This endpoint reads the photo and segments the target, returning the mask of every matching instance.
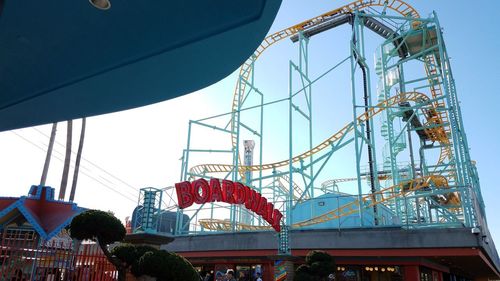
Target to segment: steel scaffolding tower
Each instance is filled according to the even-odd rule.
[[[162,190],[150,187],[140,189],[138,208],[136,214],[135,223],[132,227],[132,230],[134,233],[139,232],[156,233],[158,228],[158,220],[160,216],[161,210],[162,194]]]
[[[278,236],[280,253],[289,253],[291,243],[288,231],[295,229],[311,228],[396,226],[406,228],[437,227],[487,227],[477,172],[470,157],[452,72],[440,25],[436,14],[424,19],[409,5],[401,1],[357,1],[268,36],[252,57],[242,65],[234,94],[232,112],[189,122],[187,146],[182,157],[181,180],[215,177],[240,181],[266,195],[284,215],[282,231]],[[351,122],[321,142],[315,142],[313,127],[322,120],[314,118],[313,95],[322,91],[318,85],[341,67],[349,67],[352,114]],[[191,234],[209,231],[227,232],[272,230],[267,223],[234,206],[221,203],[206,204],[179,211],[178,221],[182,221],[182,213],[189,216],[189,222],[180,223],[179,227],[189,223]],[[282,99],[264,100],[271,95],[258,90],[255,76],[257,60],[266,49],[286,38],[291,38],[298,50],[298,60],[288,62],[288,96]],[[318,75],[311,75],[310,44],[315,35],[326,32],[341,25],[351,25],[349,55]],[[288,139],[280,143],[288,148],[288,159],[272,163],[263,163],[263,153],[273,153],[264,149],[264,110],[277,103],[287,103]],[[193,131],[198,128],[209,128],[231,138],[231,147],[224,149],[196,149],[191,147]],[[353,148],[354,170],[355,176],[318,182],[331,174],[331,163],[337,154],[349,147]],[[376,50],[374,66],[370,64],[365,51],[369,47],[366,32],[373,32],[381,37],[382,42]],[[222,155],[211,158],[212,164],[192,159],[193,154]],[[339,192],[338,184],[354,184],[352,193]],[[239,144],[250,133],[257,141],[244,141],[242,152]],[[253,164],[253,152],[258,150],[258,162]],[[307,146],[305,153],[298,149],[299,143]],[[376,87],[372,87],[371,79],[375,75],[377,81]]]

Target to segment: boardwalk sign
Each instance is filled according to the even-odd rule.
[[[248,209],[260,216],[266,221],[278,232],[280,232],[280,223],[283,216],[279,210],[274,208],[273,203],[267,201],[267,198],[263,197],[260,193],[249,187],[238,182],[234,182],[227,180],[221,180],[212,178],[209,182],[204,179],[199,179],[192,182],[185,181],[175,184],[179,208],[183,209],[188,207],[195,203],[202,204],[212,202],[223,202],[238,205],[243,205]]]

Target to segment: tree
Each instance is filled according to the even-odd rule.
[[[157,278],[158,281],[199,281],[200,277],[189,261],[174,253],[161,250],[147,251],[140,258],[137,263],[137,265],[132,267],[132,272],[135,276],[148,275]]]
[[[310,251],[306,257],[306,263],[298,267],[295,273],[294,280],[297,281],[314,281],[327,280],[329,274],[333,273],[335,269],[335,264],[333,258],[327,253],[322,251],[318,251]]]
[[[144,254],[148,252],[153,252],[157,250],[151,246],[141,245],[137,246],[132,244],[125,243],[116,247],[111,251],[112,255],[117,257],[125,264],[127,269],[132,268],[132,272],[137,271],[138,267],[138,261]],[[135,275],[139,276],[142,274],[137,274]]]
[[[301,281],[313,281],[315,280],[312,274],[311,275],[311,270],[308,264],[302,264],[296,269],[294,277],[294,280]]]
[[[73,219],[70,225],[70,233],[71,237],[80,240],[89,240],[96,241],[99,246],[107,258],[118,270],[118,281],[124,281],[126,276],[127,264],[117,257],[111,254],[111,253],[108,249],[108,245],[123,240],[126,234],[125,228],[119,220],[110,213],[98,210],[89,210],[73,218]]]
[[[199,275],[189,262],[182,257],[174,253],[156,249],[149,246],[137,246],[130,244],[122,244],[116,247],[110,252],[107,245],[117,242],[123,241],[126,231],[124,227],[121,223],[112,213],[96,210],[89,210],[75,217],[70,224],[70,234],[72,238],[80,240],[91,240],[96,241],[110,262],[118,269],[118,281],[124,281],[126,276],[127,271],[130,267],[132,272],[135,276],[148,275],[157,278],[158,281],[168,280],[169,281],[199,281]]]
[[[112,254],[124,262],[129,267],[131,267],[131,272],[137,277],[144,275],[146,275],[157,278],[157,280],[180,281],[199,281],[199,275],[189,262],[182,257],[174,253],[156,249],[148,246],[135,246],[131,244],[123,244],[112,249]]]

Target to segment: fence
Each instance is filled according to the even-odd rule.
[[[116,269],[107,259],[100,248],[94,243],[76,243],[71,240],[68,235],[63,233],[55,238],[48,241],[41,241],[33,230],[19,229],[6,229],[1,232],[0,249],[0,281],[22,281],[26,280],[41,281],[106,281],[117,280],[117,273]]]

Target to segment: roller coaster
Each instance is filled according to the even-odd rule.
[[[189,122],[187,145],[183,152],[180,181],[216,177],[242,182],[266,195],[284,215],[285,221],[279,236],[280,253],[286,253],[290,250],[288,232],[293,229],[344,227],[378,227],[395,226],[407,228],[442,227],[480,227],[486,224],[483,202],[475,163],[471,160],[450,63],[441,28],[436,13],[424,19],[411,5],[399,0],[359,0],[269,35],[255,52],[240,68],[229,113]],[[313,88],[341,66],[350,67],[350,90],[352,97],[352,121],[318,144],[313,144]],[[215,202],[178,211],[175,233],[181,235],[214,232],[259,231],[272,230],[267,223],[242,208]],[[299,62],[289,61],[288,97],[265,102],[265,93],[257,87],[256,68],[264,51],[288,38],[299,50]],[[316,35],[325,33],[343,25],[350,26],[349,56],[314,78],[309,75],[310,61],[309,43]],[[288,140],[279,143],[288,148],[288,159],[263,164],[263,154],[273,153],[264,149],[264,108],[283,102],[288,108]],[[228,149],[194,148],[195,136],[194,131],[200,128],[207,128],[230,139]],[[350,177],[331,178],[334,155],[348,147],[354,148],[353,163],[356,175]],[[366,30],[371,30],[384,40],[377,48],[374,66],[368,64],[365,49],[368,44]],[[307,143],[307,149],[299,154],[298,137]],[[378,78],[376,91],[372,90],[370,79],[373,74]],[[340,185],[346,185],[350,192],[340,192]],[[246,140],[242,148],[243,137],[252,136],[257,140]],[[207,154],[216,163],[206,164]],[[254,151],[258,151],[257,164],[254,164]],[[299,128],[297,119],[304,121]],[[257,104],[247,105],[251,99]],[[212,157],[217,153],[224,156]],[[206,156],[196,158],[200,153]]]

